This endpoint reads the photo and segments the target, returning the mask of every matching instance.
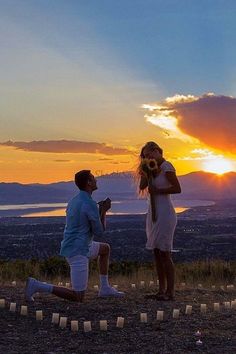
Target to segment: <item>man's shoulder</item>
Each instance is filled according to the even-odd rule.
[[[80,199],[79,193],[75,195],[68,201],[68,206],[71,205],[72,205],[79,201]]]
[[[76,208],[80,208],[81,212],[82,211],[94,210],[97,209],[97,205],[96,201],[91,198],[84,198],[84,196],[79,193],[69,200],[67,207],[67,210]]]
[[[98,206],[97,208],[97,202],[95,200],[91,199],[85,199],[87,200],[83,200],[83,204],[84,208],[94,209],[95,207],[97,210]]]

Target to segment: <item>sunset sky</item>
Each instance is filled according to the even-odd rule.
[[[91,0],[87,1],[77,0],[0,0],[0,38],[1,46],[0,67],[1,89],[0,100],[0,182],[43,183],[73,179],[74,172],[88,167],[96,175],[121,171],[130,171],[135,168],[140,147],[147,141],[154,140],[163,148],[165,157],[175,165],[178,175],[200,170],[220,172],[236,171],[236,2],[228,0]]]

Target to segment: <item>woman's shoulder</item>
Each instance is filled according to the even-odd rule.
[[[161,170],[165,172],[171,171],[172,172],[176,172],[176,171],[172,163],[166,160],[161,164]]]

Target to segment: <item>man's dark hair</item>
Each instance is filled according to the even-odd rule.
[[[77,187],[81,190],[84,190],[86,186],[89,179],[90,179],[91,171],[89,170],[81,170],[75,174],[75,183]]]

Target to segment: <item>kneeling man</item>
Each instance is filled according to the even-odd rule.
[[[64,232],[64,237],[61,243],[61,249],[60,254],[65,257],[70,267],[72,290],[67,288],[56,286],[46,283],[41,282],[33,278],[28,278],[25,291],[26,300],[33,301],[33,297],[34,293],[39,292],[51,293],[59,297],[73,301],[82,302],[87,288],[89,269],[89,259],[98,258],[98,262],[100,277],[100,284],[99,297],[123,297],[124,293],[118,291],[109,285],[108,274],[110,251],[110,246],[106,243],[92,241],[94,236],[101,236],[105,229],[105,218],[107,210],[111,208],[111,202],[109,198],[99,203],[99,209],[96,202],[92,198],[93,191],[97,189],[96,178],[92,175],[90,170],[82,170],[75,174],[75,183],[80,191],[76,196],[69,201],[66,212],[66,224]]]

